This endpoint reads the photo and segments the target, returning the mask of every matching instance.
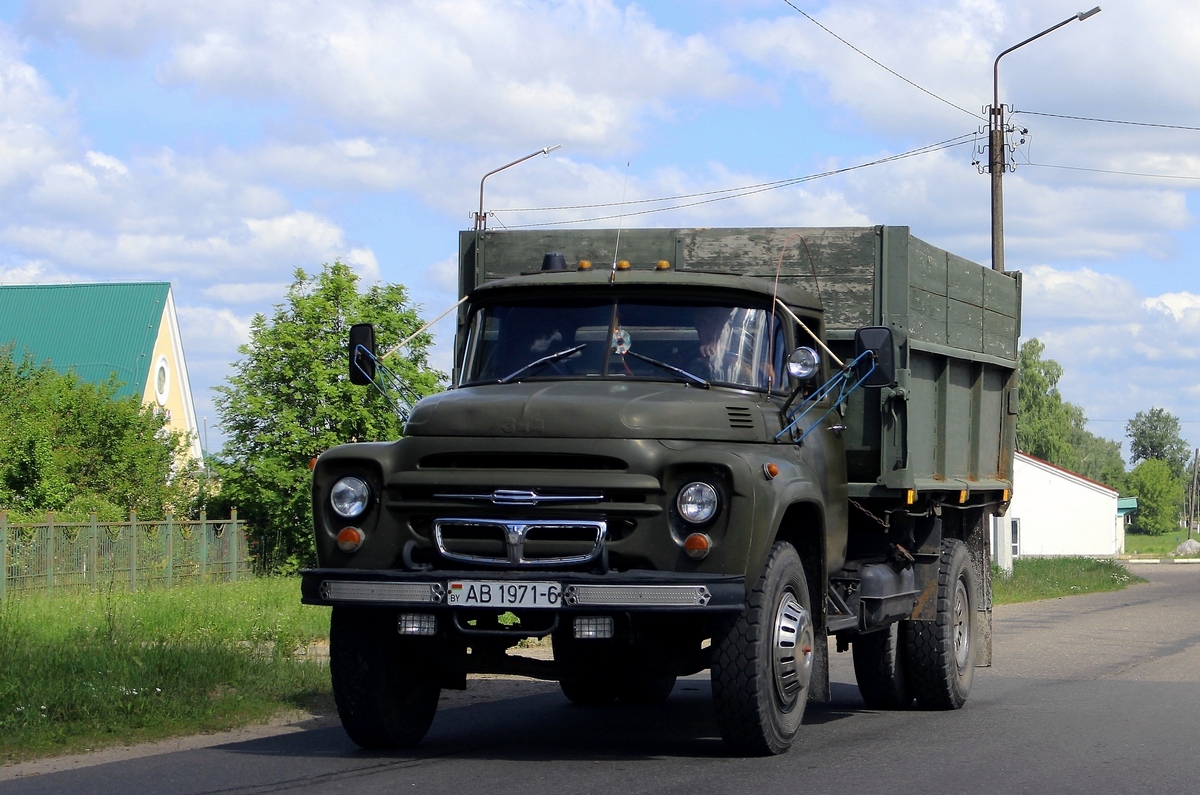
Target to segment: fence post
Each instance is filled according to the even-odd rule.
[[[54,513],[52,511],[47,512],[46,533],[46,543],[45,547],[47,560],[46,567],[46,587],[48,591],[53,588],[55,547],[54,540]]]
[[[129,518],[130,540],[130,577],[129,586],[131,592],[136,590],[137,584],[137,538],[136,534],[137,526],[137,517],[136,510],[131,508]]]
[[[88,564],[89,568],[88,572],[89,588],[95,590],[97,583],[98,553],[98,536],[97,513],[93,510],[90,515],[89,547],[88,552]]]
[[[166,566],[166,587],[172,587],[173,582],[173,514],[168,512],[166,515],[166,555],[167,559]]]
[[[237,511],[236,507],[231,509],[231,516],[230,521],[232,532],[230,539],[231,561],[231,581],[237,581],[238,575],[238,544],[241,533],[238,528]]]
[[[0,601],[5,600],[8,575],[7,542],[8,529],[7,528],[7,511],[0,509]]]
[[[206,515],[206,511],[200,511],[200,518],[199,559],[199,576],[202,583],[206,581],[207,559],[208,523]]]

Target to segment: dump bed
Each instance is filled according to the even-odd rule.
[[[921,241],[903,227],[628,229],[619,232],[619,256],[637,269],[647,269],[664,259],[677,271],[716,271],[770,278],[806,287],[820,298],[832,347],[844,357],[849,354],[855,328],[881,324],[892,328],[897,346],[897,382],[894,389],[857,391],[847,406],[845,436],[852,497],[895,495],[897,490],[996,491],[1011,488],[1017,405],[1016,364],[1020,319],[1020,273],[999,273]],[[547,252],[562,252],[569,268],[581,259],[609,268],[618,244],[617,229],[512,231],[462,232],[460,239],[460,283],[464,293],[485,281],[537,270]]]

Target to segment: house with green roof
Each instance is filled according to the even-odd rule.
[[[117,397],[136,396],[167,414],[169,428],[189,434],[191,456],[198,459],[202,456],[197,422],[171,288],[168,282],[119,283],[0,286],[0,347],[9,348],[16,359],[29,353],[36,363],[47,362],[61,373],[72,369],[83,380],[100,383],[114,374],[121,384]]]

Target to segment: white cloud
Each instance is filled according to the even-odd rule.
[[[1120,440],[1124,423],[1138,411],[1159,405],[1188,421],[1200,419],[1200,349],[1193,343],[1200,326],[1200,296],[1189,293],[1170,293],[1146,297],[1130,280],[1084,268],[1070,272],[1040,265],[1025,274],[1024,338],[1038,337],[1046,346],[1045,357],[1058,361],[1065,369],[1060,388],[1067,399],[1083,406],[1088,417],[1099,420],[1092,431]]]
[[[263,282],[261,283],[225,283],[215,284],[198,291],[201,296],[212,301],[230,304],[252,304],[263,305],[282,302],[290,283],[278,282]]]
[[[725,53],[703,36],[683,36],[661,29],[634,4],[621,9],[609,0],[568,0],[510,3],[458,0],[398,4],[381,0],[347,0],[334,6],[312,2],[214,0],[156,5],[133,1],[99,4],[83,0],[58,0],[40,5],[28,26],[45,37],[65,32],[98,51],[140,55],[136,39],[167,41],[170,52],[158,71],[165,85],[195,85],[202,93],[241,96],[252,100],[283,97],[336,126],[340,118],[378,130],[492,143],[511,138],[551,138],[609,148],[627,139],[647,118],[661,117],[678,97],[728,97],[748,84],[732,74]]]

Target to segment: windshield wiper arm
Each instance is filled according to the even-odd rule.
[[[532,369],[541,365],[548,364],[560,359],[565,358],[580,351],[586,347],[586,343],[582,343],[574,347],[562,350],[535,360],[523,366],[509,375],[499,379],[497,383],[504,384],[508,383],[524,373]]]
[[[624,355],[632,356],[640,360],[659,367],[682,377],[688,381],[706,389],[710,387],[710,383],[705,379],[673,365],[635,352],[631,350]]]

